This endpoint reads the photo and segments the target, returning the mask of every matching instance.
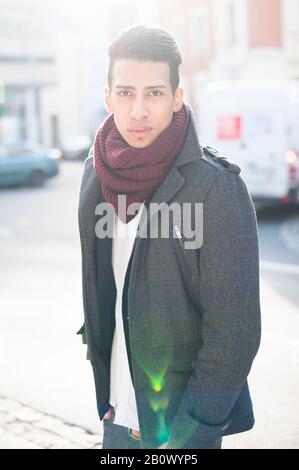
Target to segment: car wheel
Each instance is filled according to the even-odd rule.
[[[27,181],[27,183],[29,186],[38,187],[42,186],[44,184],[46,176],[44,172],[41,170],[34,170],[29,177]]]

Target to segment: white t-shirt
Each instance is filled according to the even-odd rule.
[[[122,296],[126,272],[132,251],[140,218],[144,204],[143,202],[134,218],[126,224],[115,214],[112,245],[112,264],[116,287],[115,324],[111,355],[110,376],[110,395],[109,402],[115,409],[115,414],[114,423],[123,426],[132,428],[139,431],[139,425],[136,402],[135,393],[131,378],[128,359],[123,325],[122,306]]]

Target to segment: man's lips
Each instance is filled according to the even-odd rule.
[[[153,128],[147,127],[140,128],[142,127],[138,128],[134,128],[129,130],[129,131],[133,136],[138,137],[144,137],[149,134],[152,129]]]
[[[138,127],[140,128],[135,128],[129,129],[129,131],[134,132],[143,132],[151,130],[151,128],[149,127]]]

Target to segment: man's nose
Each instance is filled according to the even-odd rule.
[[[147,108],[146,104],[143,99],[139,99],[134,101],[131,111],[131,118],[135,120],[140,121],[148,117],[149,112]]]

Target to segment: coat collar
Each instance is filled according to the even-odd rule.
[[[178,157],[174,160],[173,164],[178,167],[186,164],[193,161],[197,160],[202,157],[203,154],[201,146],[199,142],[196,127],[196,123],[194,114],[192,108],[187,102],[186,105],[189,109],[190,115],[190,120],[187,134],[185,142],[181,152]]]

